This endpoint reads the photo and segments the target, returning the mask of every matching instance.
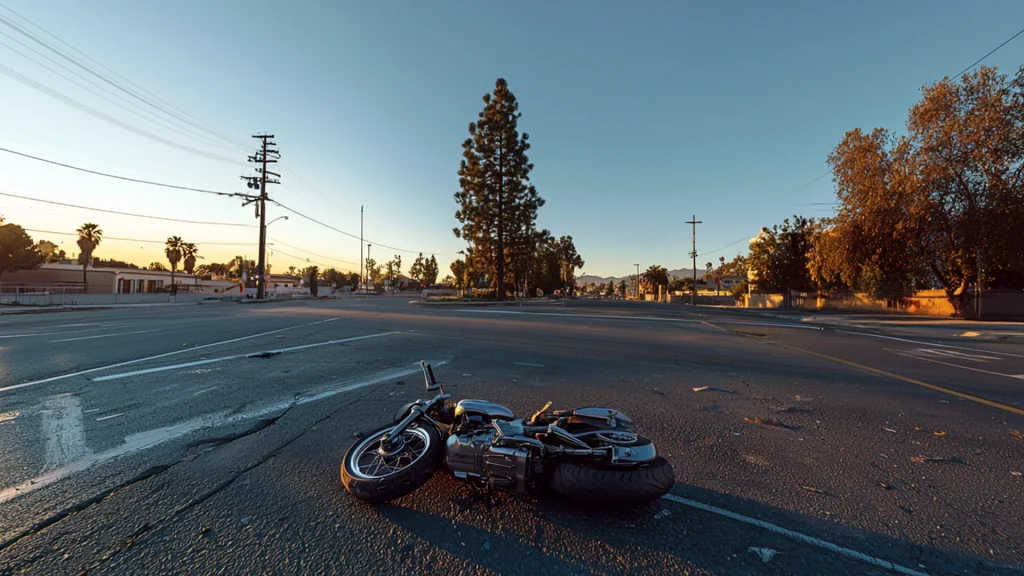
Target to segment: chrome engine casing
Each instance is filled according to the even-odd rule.
[[[492,443],[497,435],[495,431],[485,428],[477,428],[464,433],[451,434],[446,441],[446,465],[457,479],[484,484],[492,484],[522,492],[526,491],[532,463],[530,451],[521,447],[497,446]]]

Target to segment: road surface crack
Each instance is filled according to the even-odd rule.
[[[289,446],[322,423],[332,418],[340,412],[391,382],[383,382],[351,401],[343,404],[323,417],[315,421],[298,433],[251,464],[239,470],[213,487],[178,507],[168,514],[153,522],[147,522],[126,539],[108,551],[99,559],[78,572],[78,576],[84,576],[99,568],[118,555],[141,541],[156,529],[177,518],[210,499],[231,486],[245,474],[269,461],[281,453]],[[275,422],[285,415],[296,404],[292,404],[273,420]],[[268,424],[259,428],[259,430],[265,428]]]
[[[0,544],[0,553],[23,540],[47,529],[67,518],[103,502],[120,491],[164,473],[177,465],[192,460],[188,455],[170,463],[153,466],[137,474],[128,480],[100,492],[87,499],[81,501],[64,508],[15,535]],[[295,404],[291,404],[279,414],[273,417],[260,420],[244,432],[232,435],[200,440],[187,444],[186,449],[205,444],[211,444],[222,445],[256,433],[274,424],[290,410]]]

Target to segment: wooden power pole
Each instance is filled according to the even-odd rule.
[[[691,297],[691,306],[696,304],[697,287],[696,285],[697,277],[696,262],[697,254],[695,245],[696,231],[696,225],[702,223],[701,221],[697,221],[694,213],[691,221],[685,222],[692,225],[692,250],[689,255],[691,256],[693,269],[693,283]]]
[[[268,171],[266,165],[279,162],[280,152],[269,147],[277,145],[272,140],[275,136],[265,134],[263,135],[254,135],[253,138],[261,140],[261,147],[254,155],[249,157],[247,161],[260,165],[256,170],[259,176],[242,176],[242,179],[247,180],[249,189],[257,189],[260,194],[242,205],[257,201],[257,216],[260,220],[259,231],[259,249],[257,273],[257,299],[266,298],[266,202],[268,198],[267,184],[280,184],[280,174]],[[269,175],[276,178],[268,178]]]

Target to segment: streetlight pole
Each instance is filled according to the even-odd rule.
[[[366,275],[372,277],[371,271],[369,266],[369,262],[371,261],[370,251],[372,247],[372,244],[367,244],[366,251],[366,260],[367,264]],[[368,294],[368,285],[367,287],[368,282],[364,282],[364,294]]]
[[[639,298],[639,263],[634,264],[636,271],[634,278],[634,297]]]

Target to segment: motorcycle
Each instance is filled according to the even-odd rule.
[[[402,407],[394,415],[393,422],[363,436],[350,447],[341,466],[341,479],[346,489],[357,498],[376,504],[399,498],[423,486],[442,465],[457,479],[486,489],[503,488],[524,495],[549,487],[562,496],[603,504],[633,504],[658,498],[670,491],[675,479],[671,464],[658,454],[652,442],[636,433],[636,424],[619,410],[591,407],[549,412],[551,401],[527,420],[517,418],[509,408],[485,400],[465,399],[455,403],[436,379],[430,366],[420,361],[428,393],[438,392],[431,400],[417,400]]]

